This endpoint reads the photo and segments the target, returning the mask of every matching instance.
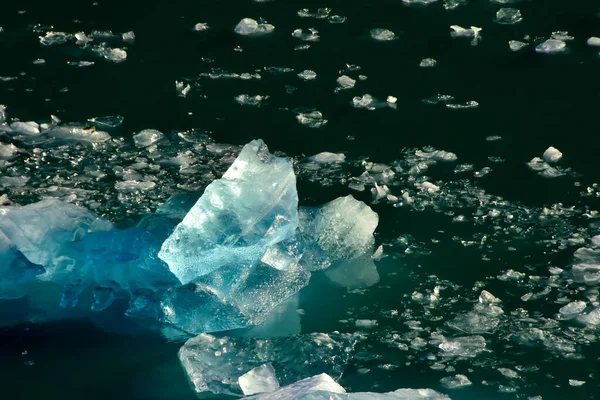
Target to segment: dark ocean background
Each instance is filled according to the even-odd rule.
[[[121,115],[124,123],[109,132],[113,138],[130,143],[133,134],[150,127],[175,138],[178,132],[191,132],[221,144],[241,145],[261,137],[273,152],[281,152],[298,159],[326,151],[346,154],[348,162],[338,170],[299,174],[300,205],[317,205],[350,193],[371,204],[371,194],[349,190],[347,177],[360,175],[363,160],[391,165],[426,146],[455,153],[459,160],[450,166],[437,165],[426,171],[430,181],[443,188],[444,201],[425,199],[422,207],[397,207],[379,201],[371,205],[381,218],[376,237],[389,256],[377,263],[381,282],[362,292],[316,285],[301,300],[303,332],[355,331],[354,325],[341,322],[349,317],[378,320],[378,326],[339,382],[350,391],[388,391],[403,387],[427,387],[446,393],[454,399],[600,398],[598,325],[579,326],[561,322],[547,330],[575,347],[566,358],[558,346],[514,344],[509,338],[519,309],[527,309],[534,327],[543,318],[553,320],[560,307],[572,300],[589,299],[588,307],[599,306],[587,295],[596,288],[567,279],[508,282],[495,278],[510,269],[546,279],[549,267],[569,269],[574,251],[600,232],[589,213],[599,207],[597,187],[599,162],[600,48],[585,44],[590,36],[600,36],[600,4],[596,1],[532,0],[500,5],[489,0],[471,0],[447,11],[442,0],[426,6],[408,6],[400,0],[362,1],[177,1],[4,1],[0,10],[0,104],[6,105],[8,121],[47,121],[54,114],[64,122],[83,122],[94,117]],[[157,333],[108,332],[87,320],[78,319],[0,327],[0,390],[6,399],[195,399],[176,354],[182,342],[169,341]],[[416,320],[455,336],[444,323],[472,307],[483,287],[503,301],[503,328],[485,335],[487,349],[479,355],[451,361],[456,372],[430,369],[430,352],[406,335],[407,351],[392,350],[381,338],[408,331],[406,322]],[[44,47],[39,39],[49,31],[73,33],[93,30],[135,33],[135,42],[108,43],[127,50],[125,62],[113,63],[71,42]],[[103,209],[102,215],[124,226],[133,224],[172,194],[185,191],[185,176],[141,210]],[[551,145],[562,151],[561,176],[549,180],[525,165]],[[476,193],[485,193],[485,213],[495,207],[520,216],[511,223],[487,224],[477,220]],[[258,37],[241,37],[233,29],[243,17],[262,18],[276,27],[273,33]],[[567,50],[559,54],[539,54],[533,48],[558,31],[568,31]],[[426,313],[411,302],[415,291],[428,292],[441,285],[443,301]],[[396,107],[368,110],[352,107],[352,99],[367,93],[380,100],[396,96]],[[335,25],[326,19],[300,18],[297,10],[327,7],[347,20]],[[329,121],[320,129],[298,124],[296,114],[315,108]],[[477,108],[455,109],[422,101],[438,94],[452,95],[457,103],[478,102]],[[482,27],[480,42],[450,37],[450,25]],[[510,26],[493,22],[500,7],[519,8],[524,21]],[[199,77],[217,68],[238,74],[259,72],[262,79],[212,79]],[[36,190],[3,187],[0,191],[23,204],[39,200]],[[467,375],[473,384],[458,390],[442,386],[439,379],[459,373]],[[268,95],[261,107],[240,106],[233,100],[239,94]],[[297,29],[317,28],[321,40],[305,43],[291,35]],[[355,88],[335,93],[336,79],[345,73],[357,80]],[[368,33],[374,28],[390,29],[398,38],[392,41],[376,41]],[[397,197],[415,182],[404,177],[390,187]],[[525,293],[542,291],[552,285],[551,293],[534,301],[522,301]],[[510,51],[508,40],[521,40],[531,44],[521,51]],[[304,70],[316,71],[317,79],[305,82],[295,75]],[[543,209],[569,209],[542,222]],[[508,380],[497,368],[517,369],[519,378]],[[178,96],[176,80],[191,85],[186,97]],[[455,172],[455,164],[473,164],[466,176]],[[424,57],[438,60],[434,68],[418,67]],[[294,69],[289,73],[271,73],[264,68],[276,66]],[[68,61],[95,61],[90,67],[73,67]],[[84,151],[83,158],[93,164],[101,157]],[[30,169],[31,183],[42,177],[40,170]],[[199,32],[193,26],[205,21],[211,29]],[[109,177],[102,184],[112,189],[118,177]],[[453,216],[467,214],[467,223],[455,223]],[[475,173],[486,166],[492,170],[480,178]],[[360,65],[360,70],[347,73],[347,64]],[[463,246],[457,237],[482,245]],[[581,387],[568,384],[570,379],[586,382]],[[15,142],[25,152],[34,146]],[[311,44],[307,50],[294,49],[301,44]],[[3,170],[4,176],[22,172]],[[3,144],[13,140],[0,135]],[[484,246],[486,236],[495,240]]]

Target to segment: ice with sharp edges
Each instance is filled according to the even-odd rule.
[[[353,88],[355,86],[356,80],[353,79],[345,75],[343,75],[336,79],[338,86],[336,89],[336,92],[339,92],[340,90],[344,90]]]
[[[258,395],[249,397],[246,399],[259,400],[387,400],[448,400],[448,397],[431,389],[401,389],[391,392],[383,393],[367,392],[347,393],[344,388],[335,382],[331,377],[324,373],[310,377],[281,388],[273,392]]]
[[[310,128],[322,128],[328,123],[328,119],[324,119],[323,114],[319,111],[315,110],[313,111],[304,113],[300,113],[295,117],[301,125],[306,126]]]
[[[252,369],[268,363],[272,365],[280,384],[287,385],[304,378],[324,372],[339,380],[351,357],[358,338],[352,334],[326,333],[316,333],[277,338],[243,338],[217,337],[207,334],[202,334],[187,341],[179,351],[179,358],[196,393],[212,392],[212,393],[238,396],[242,394],[238,378]],[[311,360],[311,362],[298,362],[298,360]]]
[[[442,378],[440,381],[441,384],[448,389],[456,389],[472,385],[472,383],[467,376],[460,374],[456,374],[458,375]]]
[[[299,233],[306,248],[300,264],[310,270],[324,269],[336,262],[355,259],[371,251],[374,245],[374,238],[373,234],[378,224],[378,215],[370,207],[350,195],[333,200],[319,208],[301,207],[300,212],[300,218]]]
[[[31,281],[38,275],[44,272],[44,268],[29,261],[20,251],[16,249],[13,243],[0,231],[0,299],[14,299],[26,296],[28,292],[27,283]]]
[[[550,164],[558,162],[562,157],[563,154],[557,149],[552,146],[549,147],[549,148],[545,150],[542,157],[546,162]]]
[[[274,367],[269,363],[258,367],[254,368],[238,378],[238,382],[245,396],[246,395],[252,395],[260,393],[271,392],[279,388],[279,383],[276,377]]]
[[[386,29],[380,28],[375,28],[370,31],[370,34],[373,39],[380,41],[389,41],[397,39],[396,35],[391,31]]]
[[[496,17],[495,22],[502,24],[515,24],[521,22],[523,18],[521,13],[519,9],[513,8],[502,8],[496,12]]]
[[[275,28],[273,25],[266,23],[260,23],[253,19],[249,18],[243,18],[236,26],[234,29],[235,33],[244,36],[255,36],[267,34],[273,32]]]
[[[134,135],[133,134],[133,139],[136,146],[142,148],[147,147],[153,144],[163,138],[164,136],[160,131],[153,129],[145,129]]]
[[[184,284],[226,265],[241,264],[250,264],[260,259],[271,245],[292,237],[298,224],[298,197],[296,187],[296,179],[291,160],[271,155],[263,141],[259,139],[247,144],[222,178],[214,181],[206,188],[202,196],[163,244],[158,256],[168,264],[171,271]]]

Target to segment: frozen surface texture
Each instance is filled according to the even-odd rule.
[[[271,155],[262,140],[255,140],[245,146],[238,157],[222,178],[212,182],[206,189],[203,195],[163,244],[159,256],[168,264],[171,271],[184,284],[226,265],[251,263],[261,258],[269,246],[292,236],[298,223],[296,180],[291,160]]]
[[[179,357],[196,393],[208,392],[240,396],[243,392],[238,379],[254,369],[268,363],[272,365],[274,373],[281,384],[286,385],[319,373],[325,372],[337,379],[341,376],[346,364],[350,360],[357,338],[353,335],[334,333],[329,334],[314,333],[281,338],[266,339],[217,337],[207,334],[203,334],[188,340],[179,352]]]

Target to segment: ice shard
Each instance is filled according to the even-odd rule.
[[[212,182],[205,190],[202,196],[163,244],[158,256],[168,264],[172,273],[184,284],[226,265],[235,265],[250,264],[260,259],[268,248],[274,244],[292,237],[298,224],[298,199],[296,187],[296,180],[291,160],[271,155],[263,141],[259,139],[251,142],[245,146],[237,158],[221,179]]]
[[[324,372],[339,380],[347,363],[351,357],[357,337],[348,334],[330,333],[314,333],[282,338],[267,339],[216,337],[205,333],[189,339],[179,351],[179,358],[194,389],[198,393],[208,392],[238,396],[242,395],[242,390],[237,379],[253,369],[269,363],[273,366],[274,373],[281,384],[286,385],[307,377]],[[311,360],[311,362],[299,362],[299,360]]]

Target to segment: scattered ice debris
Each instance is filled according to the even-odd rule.
[[[556,164],[562,157],[562,153],[558,150],[551,146],[543,153],[543,158],[535,157],[527,163],[528,166],[531,170],[537,172],[541,176],[548,178],[552,178],[562,176],[569,171],[562,168],[558,167],[551,166],[551,164]]]
[[[209,29],[210,29],[210,27],[208,23],[198,23],[194,25],[193,30],[199,32],[205,31]]]
[[[575,39],[573,36],[569,35],[570,34],[566,31],[553,31],[551,35],[551,39],[566,41],[570,41]]]
[[[419,6],[432,4],[437,2],[439,0],[402,0],[403,3],[410,6],[410,5],[414,5]]]
[[[314,71],[310,70],[305,70],[297,74],[298,77],[303,80],[307,81],[316,79],[317,75],[318,74]]]
[[[310,10],[305,8],[306,9],[302,9],[297,12],[298,16],[302,18],[309,18],[324,19],[328,18],[331,11],[331,8],[321,8],[317,9],[317,11],[313,13],[310,12]]]
[[[306,126],[310,128],[321,128],[325,126],[329,121],[325,119],[320,111],[315,110],[310,112],[298,113],[296,116],[296,118],[300,124]]]
[[[537,53],[550,54],[554,54],[562,52],[566,50],[566,45],[565,41],[556,39],[548,39],[534,48]]]
[[[397,36],[391,31],[386,29],[380,28],[375,28],[370,31],[370,33],[371,37],[376,40],[381,41],[389,41],[397,39]]]
[[[331,15],[330,17],[329,15],[328,21],[332,24],[339,24],[344,23],[347,19],[347,17],[338,15]]]
[[[252,73],[246,72],[240,74],[236,73],[232,73],[218,68],[212,68],[210,73],[209,71],[208,73],[204,72],[199,74],[199,78],[206,78],[215,80],[222,79],[228,80],[228,79],[251,80],[253,79],[258,80],[262,79],[261,75],[256,72]]]
[[[437,61],[435,59],[431,58],[426,58],[422,60],[421,61],[419,65],[421,67],[427,68],[434,67],[437,65]]]
[[[49,46],[62,44],[66,43],[71,36],[63,32],[59,32],[49,31],[44,36],[40,36],[40,42],[42,45]]]
[[[566,320],[575,318],[584,311],[587,306],[586,302],[580,301],[574,301],[560,308],[559,311],[561,318]]]
[[[336,81],[338,85],[335,89],[336,93],[342,90],[350,89],[354,87],[356,82],[357,81],[345,75],[341,75],[343,76],[338,77]]]
[[[241,94],[234,97],[234,100],[239,104],[245,106],[259,107],[263,105],[263,102],[269,98],[268,94],[264,96],[262,95],[254,95],[254,96],[246,94]]]
[[[515,52],[523,49],[528,46],[530,45],[527,43],[515,40],[510,40],[509,42],[509,46],[510,50]]]
[[[445,388],[450,389],[457,389],[472,385],[472,383],[466,376],[461,374],[456,375],[447,377],[441,379],[440,382]]]
[[[319,31],[313,28],[309,28],[308,31],[303,30],[301,29],[297,29],[292,32],[292,36],[295,38],[305,41],[309,41],[314,42],[319,41],[320,37],[319,35]]]
[[[505,24],[510,25],[519,23],[523,20],[522,15],[519,9],[513,8],[501,8],[496,12],[495,22],[501,24]]]
[[[471,336],[458,337],[450,339],[445,339],[438,346],[442,352],[439,356],[446,357],[450,357],[473,358],[486,349],[486,340],[481,336],[475,335]]]
[[[447,108],[452,109],[469,109],[478,108],[480,104],[476,101],[472,100],[466,102],[462,104],[454,103],[447,103],[445,104]]]
[[[152,129],[146,129],[134,135],[133,138],[136,147],[144,148],[152,145],[164,137],[164,136],[160,131]]]
[[[75,67],[87,67],[92,66],[96,63],[92,61],[70,61],[69,60],[68,65]]]
[[[257,36],[267,34],[273,32],[275,28],[274,26],[265,22],[261,23],[253,19],[249,18],[244,18],[238,23],[234,29],[234,32],[240,35],[245,36]]]
[[[185,82],[181,81],[175,81],[175,84],[176,92],[179,97],[183,97],[185,98],[189,92],[190,92],[191,88],[190,84],[186,84]]]
[[[352,101],[352,105],[356,108],[360,108],[370,110],[374,110],[380,108],[392,107],[393,103],[386,101],[377,100],[369,94],[366,94],[362,96],[358,96],[354,97]]]
[[[453,95],[446,95],[438,94],[429,98],[421,100],[425,103],[434,105],[440,103],[446,103],[455,99]]]
[[[40,134],[40,125],[33,121],[25,122],[18,121],[9,125],[13,132],[19,133],[30,136],[36,136]]]
[[[254,368],[238,378],[238,382],[245,396],[268,392],[271,392],[279,388],[279,383],[276,377],[274,367],[269,363]]]
[[[355,326],[358,328],[366,329],[370,329],[375,328],[378,324],[379,323],[375,320],[368,320],[360,319],[355,321]]]
[[[468,0],[444,0],[444,9],[447,10],[454,10],[459,7],[467,4]]]
[[[48,131],[47,135],[60,139],[81,141],[94,143],[98,143],[107,141],[111,138],[107,132],[95,130],[97,129],[93,126],[83,126],[76,124],[66,124],[61,126],[57,126]]]
[[[479,27],[472,26],[468,29],[462,27],[457,25],[453,25],[449,27],[452,29],[451,36],[454,38],[461,37],[472,38],[471,45],[477,45],[481,37],[480,33],[483,29]]]
[[[587,41],[587,45],[596,47],[600,47],[600,37],[589,37]]]
[[[274,374],[283,386],[307,377],[324,372],[339,379],[352,355],[353,350],[358,338],[348,334],[337,333],[316,333],[277,338],[240,338],[218,337],[207,334],[202,334],[187,341],[179,351],[179,358],[195,390],[199,394],[209,392],[220,394],[239,396],[242,392],[238,379],[249,371],[266,364],[272,364]],[[311,362],[297,362],[299,355],[310,355]]]

